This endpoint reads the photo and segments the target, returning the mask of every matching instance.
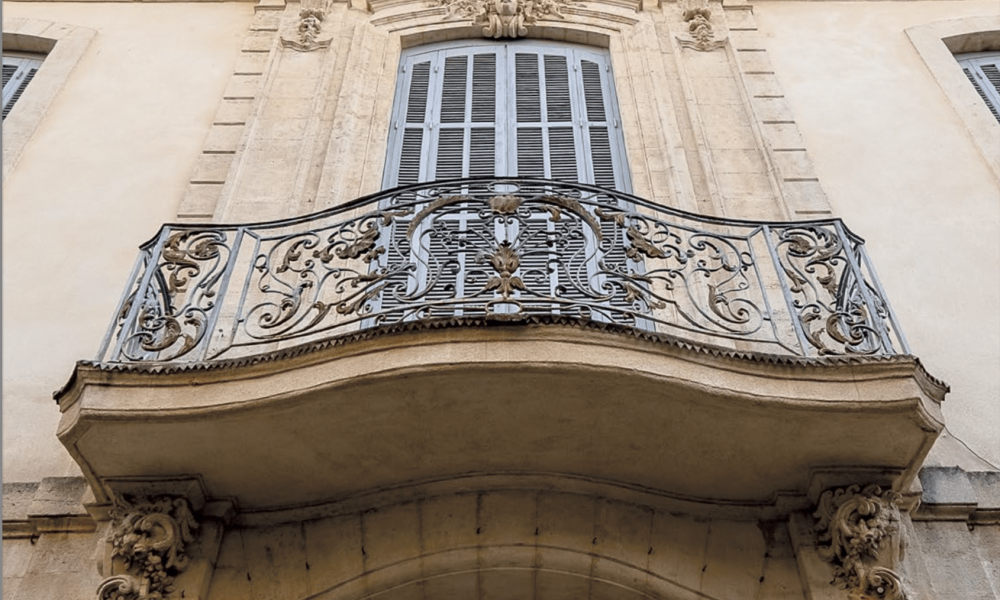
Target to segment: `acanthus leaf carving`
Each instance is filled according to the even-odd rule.
[[[474,25],[481,26],[485,37],[497,39],[525,37],[528,32],[527,27],[536,23],[539,18],[546,17],[565,18],[561,10],[570,4],[573,0],[433,0],[430,5],[446,7],[447,11],[445,19],[460,18],[472,18]]]
[[[106,540],[111,546],[111,573],[100,584],[97,591],[97,600],[164,600],[174,591],[174,579],[189,566],[188,545],[194,542],[198,525],[185,498],[173,496],[156,496],[158,497],[116,498],[111,514],[112,521]]]
[[[879,485],[853,486],[823,492],[814,515],[818,520],[815,526],[818,536],[820,558],[836,566],[834,583],[849,591],[852,600],[911,600],[899,575],[892,569],[902,558],[904,547],[900,526],[899,493],[889,490],[883,491]]]

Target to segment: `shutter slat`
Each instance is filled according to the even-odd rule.
[[[995,118],[1000,122],[1000,112],[997,107],[993,104],[980,84],[977,80],[973,71],[968,68],[963,68],[963,71],[973,86],[977,93],[986,105]]]
[[[594,181],[595,185],[610,189],[616,189],[615,169],[608,128],[604,126],[592,126],[589,129],[590,152],[591,156]]]
[[[554,127],[549,129],[549,145],[550,177],[557,180],[575,182],[579,181],[577,166],[577,147],[573,127]]]
[[[481,176],[495,176],[496,148],[496,132],[494,128],[476,127],[470,131],[470,151],[468,175],[472,177]]]
[[[462,177],[465,158],[465,146],[464,142],[465,134],[464,128],[450,128],[448,129],[441,129],[438,138],[438,144],[435,169],[435,179],[441,180]]]
[[[467,96],[468,56],[448,56],[444,62],[444,73],[440,106],[441,106],[441,123],[461,123],[465,121],[465,112]]]
[[[17,65],[12,65],[4,64],[2,68],[2,84],[5,89],[11,79],[17,71]]]
[[[473,58],[472,91],[472,122],[477,123],[494,123],[496,119],[496,91],[497,87],[496,74],[496,54],[476,54]]]
[[[546,118],[547,123],[559,123],[572,122],[572,108],[570,99],[568,65],[566,56],[544,55],[545,76]]]
[[[420,170],[422,154],[423,130],[415,128],[406,128],[403,134],[401,153],[397,172],[396,185],[403,185],[417,183],[420,179]]]
[[[23,79],[18,86],[11,97],[3,107],[2,112],[2,117],[4,120],[19,99],[34,76],[37,71],[37,68],[30,68],[27,72]]]
[[[426,110],[429,90],[430,68],[430,61],[413,65],[410,87],[407,102],[406,123],[421,123],[425,122],[426,116]]]
[[[537,54],[516,53],[515,58],[516,117],[518,123],[541,123],[541,108],[539,70]]]
[[[605,104],[601,82],[601,72],[599,64],[584,59],[581,63],[582,81],[587,115],[587,119],[592,122],[606,122]]]
[[[541,128],[522,128],[517,128],[517,175],[523,177],[536,177],[541,178],[545,177],[545,158]]]

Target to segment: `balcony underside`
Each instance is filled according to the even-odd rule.
[[[717,503],[769,503],[780,493],[805,494],[817,472],[884,472],[895,486],[907,485],[942,427],[940,403],[945,391],[912,357],[785,358],[700,348],[606,326],[583,327],[566,322],[507,324],[471,322],[435,327],[419,326],[232,363],[192,365],[174,370],[149,365],[115,366],[81,362],[70,384],[57,395],[63,415],[59,435],[93,483],[98,501],[107,501],[107,479],[200,475],[209,496],[235,498],[243,511],[324,503],[372,490],[472,473],[555,473],[625,484],[671,495]]]

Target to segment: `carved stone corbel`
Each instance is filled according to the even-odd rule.
[[[853,485],[846,488],[826,491],[820,496],[817,509],[812,515],[817,518],[815,527],[820,545],[818,551],[821,558],[836,567],[834,583],[849,591],[851,600],[911,600],[899,576],[893,569],[902,559],[905,546],[900,525],[899,503],[901,495],[890,490],[884,491],[877,485],[865,486]]]
[[[689,4],[682,6],[682,18],[688,25],[688,35],[677,36],[678,42],[682,47],[694,49],[700,51],[712,51],[725,46],[725,39],[717,36],[711,20],[712,14],[707,2],[703,1]]]
[[[575,0],[432,0],[431,6],[441,6],[447,9],[445,20],[456,18],[472,19],[474,25],[481,26],[484,37],[497,39],[506,38],[517,38],[527,36],[528,26],[533,25],[542,17],[566,18],[560,11]]]
[[[327,15],[327,11],[325,1],[320,7],[303,6],[299,13],[299,19],[294,22],[294,26],[287,28],[281,37],[281,42],[284,47],[299,51],[306,52],[329,47],[333,36],[323,30],[323,23]]]
[[[195,535],[199,527],[185,498],[164,495],[155,497],[116,498],[111,513],[112,521],[106,539],[111,554],[105,560],[104,574],[109,575],[101,583],[97,592],[97,600],[161,600],[173,592],[175,578],[189,566],[187,546],[195,541]]]

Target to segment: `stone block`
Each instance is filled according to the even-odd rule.
[[[816,174],[814,170],[812,162],[808,154],[805,150],[772,151],[771,157],[781,177],[786,180],[816,179]]]
[[[269,98],[315,99],[317,95],[317,91],[319,80],[314,77],[277,77],[270,86],[270,93]],[[309,56],[316,56],[314,53]]]
[[[301,527],[297,524],[258,528],[243,531],[242,535],[244,550],[248,566],[248,574],[253,583],[251,588],[256,595],[266,597],[291,597],[302,598],[307,595],[309,588],[307,574],[312,569],[307,569],[306,545]]]
[[[193,183],[188,185],[178,211],[178,216],[199,218],[213,215],[220,197],[222,187],[222,183]]]
[[[831,208],[826,195],[818,181],[784,181],[782,187],[787,205],[797,218],[815,218],[831,214]]]
[[[315,594],[330,588],[343,581],[356,577],[362,573],[364,566],[364,558],[362,551],[361,521],[359,515],[348,515],[317,520],[308,524],[305,528],[306,556],[310,593]]]
[[[482,494],[479,499],[480,505],[477,527],[479,531],[480,544],[512,544],[534,539],[537,525],[536,514],[536,494],[519,491],[493,491]]]
[[[745,598],[749,600],[759,597],[756,591],[764,571],[764,558],[766,547],[762,534],[756,523],[715,520],[711,525],[705,555],[706,567],[701,591],[712,597],[738,599]]]
[[[757,119],[765,123],[789,123],[794,122],[794,117],[789,104],[784,97],[776,98],[768,98],[754,97],[752,103]]]
[[[233,153],[237,150],[245,129],[243,125],[214,125],[210,130],[204,145],[204,151],[208,153]]]
[[[583,577],[567,573],[554,572],[541,570],[536,575],[536,598],[550,600],[577,600],[590,597],[590,581]]]
[[[213,124],[218,125],[241,125],[246,123],[252,107],[253,100],[230,100],[224,99],[220,104],[214,119]]]
[[[40,482],[33,482],[29,483],[4,483],[2,487],[3,502],[2,507],[3,517],[4,521],[23,520],[28,519],[29,509],[34,499],[35,494],[40,486]]]
[[[86,515],[87,511],[82,504],[82,498],[87,489],[86,481],[81,477],[43,478],[27,511],[29,516],[44,516]]]
[[[256,75],[233,75],[228,83],[223,95],[224,99],[251,99],[255,97],[257,93],[260,81],[260,76]]]
[[[752,97],[783,97],[784,94],[775,74],[761,73],[759,74],[748,74],[744,75],[744,81],[746,85],[748,94]]]
[[[281,20],[281,13],[276,11],[257,11],[254,16],[249,29],[256,32],[263,31],[277,32],[280,26]]]
[[[362,514],[363,540],[363,548],[365,559],[365,570],[370,572],[391,564],[417,557],[421,554],[420,545],[418,503],[411,502],[377,509]]]
[[[687,516],[656,512],[653,517],[653,525],[650,543],[652,550],[648,556],[648,570],[659,577],[693,589],[699,589],[705,560],[705,550],[709,532],[709,522],[696,519]]]
[[[741,52],[737,54],[737,58],[740,64],[741,70],[745,73],[753,73],[757,74],[768,73],[774,73],[774,69],[766,52]]]
[[[420,505],[423,541],[422,546],[424,553],[431,554],[444,551],[450,548],[471,547],[479,544],[480,536],[476,534],[477,522],[477,494],[470,493],[442,496],[426,499]]]
[[[805,144],[798,127],[793,123],[776,123],[774,124],[761,124],[761,132],[767,145],[772,149],[805,149]]]
[[[684,63],[684,69],[690,77],[732,77],[735,71],[725,52],[704,52],[688,48],[683,48],[679,56]]]
[[[454,574],[441,577],[428,578],[423,585],[426,598],[431,598],[445,600],[466,600],[477,597],[479,587],[478,583],[478,573],[473,571]]]
[[[717,149],[713,148],[710,152],[712,159],[712,168],[718,173],[755,173],[759,174],[766,173],[765,165],[759,151],[755,150],[735,149]]]
[[[653,521],[653,511],[645,507],[601,499],[597,504],[594,532],[594,537],[598,540],[594,545],[594,550],[603,555],[628,564],[644,567],[649,553],[651,532]]]
[[[951,521],[925,521],[913,523],[913,530],[917,537],[920,549],[927,559],[925,562],[937,597],[967,600],[995,600],[995,595],[984,565],[966,523]]]
[[[256,52],[265,53],[270,51],[275,42],[276,36],[274,32],[268,31],[256,31],[252,30],[246,37],[241,48],[242,52]]]
[[[197,160],[191,178],[191,183],[223,183],[226,179],[232,162],[234,158],[232,154],[206,154],[202,153]]]
[[[756,30],[757,26],[755,16],[751,10],[739,9],[725,11],[727,23],[731,34],[735,31],[743,30],[748,31]]]
[[[938,504],[973,504],[977,503],[976,493],[972,486],[966,473],[961,467],[925,467],[919,471],[919,477],[923,490],[922,502],[929,505]]]
[[[538,544],[563,548],[589,548],[594,537],[595,501],[594,497],[565,493],[541,493],[538,498]]]
[[[742,104],[743,100],[737,81],[734,77],[701,77],[692,75],[691,84],[699,105],[714,104]]]
[[[731,45],[737,52],[756,51],[762,51],[766,48],[763,43],[763,36],[754,29],[750,30],[743,28],[738,28],[735,30],[730,30],[729,35]]]
[[[268,60],[268,55],[264,53],[241,52],[236,62],[234,69],[234,74],[239,75],[262,75]]]

